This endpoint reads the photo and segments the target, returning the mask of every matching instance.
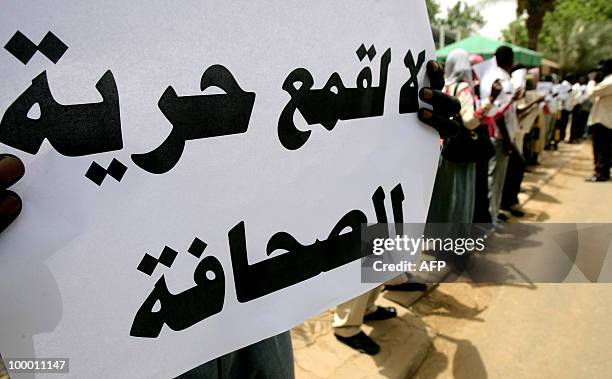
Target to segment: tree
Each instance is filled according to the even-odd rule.
[[[577,74],[583,74],[595,67],[600,60],[612,57],[612,24],[608,23],[606,24],[588,23],[582,20],[578,20],[565,36],[556,39],[557,51],[557,61],[565,72],[571,72]]]
[[[441,21],[441,24],[447,27],[452,31],[464,38],[474,33],[485,24],[484,19],[476,6],[471,6],[463,1],[458,1],[453,7],[447,9],[447,15],[446,19]]]
[[[523,18],[519,18],[511,22],[506,28],[501,31],[502,35],[502,39],[507,42],[520,46],[527,47],[528,45],[528,37],[527,30],[525,26],[525,22]]]
[[[438,17],[437,17],[440,11],[440,7],[439,3],[435,0],[426,0],[426,5],[428,12],[430,23],[432,25],[436,25],[438,22]]]
[[[517,14],[519,17],[524,13],[528,14],[525,23],[528,36],[528,49],[537,50],[538,46],[538,38],[543,26],[545,16],[547,12],[554,10],[555,4],[555,0],[517,0]]]
[[[608,0],[555,0],[555,11],[546,13],[542,21],[542,25],[538,40],[538,48],[545,56],[558,62],[561,66],[562,71],[582,74],[596,66],[599,60],[612,57],[612,1]],[[524,15],[513,22],[502,32],[504,40],[525,47],[530,47],[528,31],[524,21]]]
[[[528,39],[527,47],[533,50],[538,50],[538,38],[543,26],[545,15],[549,12],[553,11],[555,7],[555,0],[517,0],[517,19],[521,19],[526,13],[525,23]],[[483,4],[499,2],[501,0],[480,0]]]
[[[599,60],[612,57],[612,2],[608,0],[591,0],[587,1],[575,0],[557,0],[555,11],[545,16],[543,28],[539,38],[543,53],[558,61],[564,72],[582,73],[594,67]]]

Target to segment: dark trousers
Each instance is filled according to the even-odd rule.
[[[476,161],[476,170],[475,197],[473,223],[491,223],[492,219],[489,210],[489,200],[488,195],[489,191],[488,186],[488,178],[489,160]]]
[[[506,172],[506,176],[502,193],[501,209],[509,209],[513,206],[519,203],[518,196],[526,168],[526,163],[521,153],[517,148],[515,144],[512,144],[512,153],[509,158],[508,167]]]
[[[557,121],[555,125],[555,132],[554,141],[557,142],[562,141],[565,139],[566,133],[566,129],[569,121],[570,111],[563,109],[561,112],[561,117]]]
[[[586,126],[588,118],[589,112],[584,110],[582,105],[577,105],[572,112],[572,120],[570,132],[570,141],[574,141],[578,140],[582,138],[585,131]]]
[[[201,365],[177,377],[176,379],[256,379],[262,378],[271,379],[294,379],[294,368],[290,333],[288,331],[276,336],[271,337],[228,354]]]
[[[540,128],[533,128],[530,132],[525,135],[523,143],[523,156],[528,165],[533,165],[537,164],[538,160],[538,153],[535,146],[538,142],[540,138]]]
[[[598,124],[591,125],[593,150],[595,163],[595,175],[602,178],[609,179],[610,177],[610,171],[612,164],[612,129],[606,127],[602,124],[598,123]]]

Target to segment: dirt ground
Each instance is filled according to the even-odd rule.
[[[364,327],[364,331],[381,344],[381,352],[373,357],[361,354],[337,342],[331,332],[332,311],[323,313],[292,330],[297,378],[304,378],[470,378],[612,378],[612,328],[608,325],[612,318],[612,284],[538,284],[494,285],[455,283],[440,285],[412,306],[402,307],[381,296],[379,305],[393,305],[398,308],[399,318]],[[547,152],[540,166],[532,167],[523,180],[521,201],[528,214],[521,222],[594,222],[612,223],[612,183],[588,183],[583,180],[592,174],[593,162],[591,146],[586,142],[578,145],[561,144],[559,151]]]
[[[612,378],[612,329],[609,324],[612,320],[612,284],[563,284],[511,285],[495,286],[460,284],[442,284],[415,306],[414,310],[428,326],[436,330],[433,346],[415,378]],[[524,204],[524,208],[528,213],[527,221],[550,222],[612,222],[612,183],[588,183],[583,180],[592,173],[593,163],[590,143],[578,145],[564,145],[524,180],[524,187],[536,186],[539,174],[558,165],[564,166]]]

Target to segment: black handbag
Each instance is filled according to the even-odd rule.
[[[489,137],[487,125],[480,125],[472,131],[468,129],[464,126],[460,113],[451,118],[460,124],[460,128],[457,135],[444,139],[443,145],[441,153],[444,158],[449,161],[459,163],[468,163],[491,159],[495,154],[495,149]],[[452,96],[456,96],[459,85],[458,83]]]

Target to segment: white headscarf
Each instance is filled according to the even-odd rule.
[[[453,49],[448,55],[445,64],[445,80],[447,85],[452,85],[456,83],[466,82],[473,90],[472,67],[469,58],[469,53],[462,49]]]

